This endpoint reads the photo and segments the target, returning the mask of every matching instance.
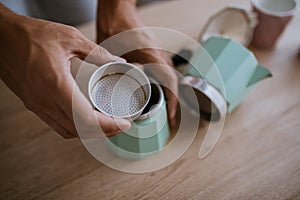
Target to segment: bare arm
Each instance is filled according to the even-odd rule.
[[[136,7],[136,0],[99,0],[98,3],[97,28],[97,43],[101,42],[109,37],[126,30],[128,30],[136,28],[140,28],[145,26],[138,14]],[[171,124],[174,125],[177,104],[177,100],[174,94],[177,94],[177,78],[172,68],[172,64],[170,59],[163,51],[156,49],[141,49],[125,55],[126,60],[130,62],[137,62],[142,64],[153,63],[157,63],[163,65],[158,72],[157,68],[153,69],[148,69],[148,72],[169,89],[165,89],[167,99],[168,109],[168,114]],[[149,36],[143,38],[140,42],[145,43],[149,43],[156,42]]]
[[[36,114],[62,136],[66,138],[76,137],[77,133],[73,117],[72,98],[76,98],[76,102],[80,102],[77,107],[80,114],[88,125],[94,117],[107,135],[113,135],[121,131],[113,119],[98,112],[93,110],[77,86],[70,72],[70,60],[73,56],[84,60],[89,54],[89,62],[99,65],[107,62],[124,60],[111,54],[103,48],[86,38],[76,29],[72,27],[47,21],[21,16],[12,12],[0,3],[0,77],[9,88],[24,102],[25,106]],[[130,122],[124,120],[118,125],[123,125],[122,129],[126,129],[130,128]]]

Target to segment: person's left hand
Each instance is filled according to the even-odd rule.
[[[142,49],[133,51],[124,55],[127,61],[133,62],[137,62],[143,64],[152,64],[149,66],[145,65],[144,71],[163,85],[165,94],[166,95],[168,114],[169,121],[171,126],[175,126],[175,118],[178,101],[176,96],[178,92],[177,83],[178,82],[176,74],[175,74],[171,60],[166,53],[160,50],[156,49]]]
[[[178,101],[177,102],[178,82],[171,60],[164,51],[153,48],[144,49],[146,48],[131,48],[134,47],[155,47],[155,42],[146,32],[138,31],[129,33],[130,38],[112,48],[138,49],[122,56],[129,62],[136,62],[142,64],[159,64],[161,67],[146,67],[145,70],[148,73],[164,86],[166,98],[167,98],[168,117],[171,126],[175,125],[175,118]],[[131,29],[145,27],[137,12],[135,4],[135,0],[99,0],[98,7],[97,30],[97,42],[99,43],[116,34]],[[131,47],[127,48],[129,44]]]

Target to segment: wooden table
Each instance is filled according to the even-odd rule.
[[[264,51],[254,50],[258,60],[272,71],[274,77],[260,83],[235,112],[228,116],[220,140],[209,156],[202,160],[198,159],[197,154],[203,137],[201,133],[204,128],[200,128],[198,136],[191,147],[181,158],[171,165],[159,171],[137,175],[123,173],[109,168],[97,161],[88,153],[79,140],[64,140],[33,114],[25,109],[20,100],[1,82],[0,105],[0,161],[0,199],[140,199],[229,199],[300,199],[300,63],[297,53],[300,43],[300,14],[293,19],[278,44],[277,48],[272,51]],[[226,4],[239,4],[249,9],[249,2],[234,0],[180,0],[151,5],[140,9],[141,16],[148,25],[166,27],[180,31],[196,39],[208,17]],[[94,38],[94,28],[92,23],[79,28],[82,32],[90,38]]]

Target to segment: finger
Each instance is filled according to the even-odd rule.
[[[172,68],[168,65],[163,65],[156,69],[152,69],[156,71],[154,72],[159,72],[160,69],[161,73],[155,73],[155,77],[163,84],[165,93],[167,99],[168,111],[168,117],[171,123],[171,127],[175,122],[175,118],[177,105],[178,103],[177,96],[178,92],[177,83],[178,82],[177,77]]]
[[[76,122],[81,126],[86,126],[87,128],[82,127],[86,133],[79,133],[82,129],[77,131],[80,136],[85,136],[91,134],[94,138],[94,133],[99,131],[99,125],[104,134],[108,136],[111,136],[121,132],[127,130],[131,127],[131,123],[125,119],[113,118],[94,110],[91,105],[86,98],[82,93],[75,82],[72,76],[70,74],[69,77],[64,84],[63,89],[64,98],[59,104],[61,108],[64,112],[70,119],[74,119],[73,115],[77,115],[77,120],[81,120]]]
[[[122,132],[123,131],[119,131],[111,133],[106,133],[107,138],[108,137],[112,137]]]
[[[168,52],[164,52],[164,57],[169,67],[170,65],[173,69],[174,68],[173,63],[171,58],[171,54],[170,56]]]
[[[129,120],[124,119],[120,118],[113,118],[106,115],[97,111],[94,111],[98,119],[99,123],[99,124],[106,135],[110,137],[122,132],[124,132],[131,128],[131,124]]]
[[[81,59],[93,64],[100,65],[102,65],[109,62],[127,62],[123,58],[116,56],[113,55],[104,48],[100,46],[88,39],[83,36],[82,37],[81,42],[79,42],[77,47],[74,50],[75,56],[79,57]]]
[[[144,66],[142,64],[134,62],[135,63],[130,63],[136,66],[142,70],[144,71]]]
[[[71,120],[74,125],[77,135],[81,138],[91,138],[99,136],[99,126],[97,121],[94,115],[94,111],[88,101],[82,93],[71,75],[69,73],[60,87],[61,98],[57,104],[65,115]],[[75,125],[76,122],[76,127]]]
[[[171,127],[174,127],[176,122],[176,120],[175,118],[177,109],[178,101],[177,97],[178,93],[177,83],[178,81],[176,76],[176,81],[174,77],[173,79],[175,80],[171,81],[171,90],[167,89],[165,91],[166,96],[168,100],[168,116],[170,120]],[[171,57],[166,54],[163,55],[165,55],[165,59],[168,64],[168,66],[172,66],[173,69],[173,64],[170,58]],[[172,92],[173,90],[175,93],[175,94]]]
[[[168,113],[169,117],[172,121],[172,122],[174,126],[176,113],[178,102],[178,100],[176,96],[178,93],[177,82],[178,82],[177,78],[173,77],[173,81],[171,81],[171,87],[170,85],[171,90],[167,89],[165,92],[168,99]],[[168,66],[173,68],[173,64],[169,56],[165,53],[165,59],[168,64]],[[172,92],[173,90],[175,93],[175,94]]]
[[[175,122],[175,118],[177,105],[178,104],[177,97],[178,92],[177,83],[178,82],[176,74],[173,69],[173,68],[166,64],[154,64],[156,65],[150,64],[152,65],[145,65],[145,70],[147,71],[159,81],[164,87],[165,95],[167,99],[168,111],[168,118],[171,126],[176,123]]]
[[[169,89],[167,88],[165,88],[165,93],[167,100],[167,106],[168,116],[171,127],[173,127],[175,124],[175,119],[177,107],[178,102],[177,99],[176,95]]]

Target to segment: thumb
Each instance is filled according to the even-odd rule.
[[[97,111],[95,111],[98,121],[99,124],[106,136],[110,137],[122,132],[124,132],[131,128],[131,124],[129,120],[124,119],[120,118],[113,118]]]
[[[126,62],[126,60],[120,57],[116,56],[113,55],[104,48],[98,45],[92,41],[86,38],[82,35],[82,41],[78,43],[78,45],[76,49],[74,51],[75,56],[81,59],[81,60],[85,60],[85,61],[99,66],[109,62]]]
[[[129,120],[118,118],[113,118],[102,113],[94,109],[75,83],[71,81],[65,86],[68,87],[68,92],[62,93],[67,96],[68,100],[68,104],[61,104],[62,108],[71,119],[73,119],[76,126],[77,132],[79,137],[84,139],[95,138],[99,137],[102,133],[108,137],[113,136],[119,133],[124,132],[131,128],[131,124]],[[71,105],[71,109],[70,107],[69,103]]]

